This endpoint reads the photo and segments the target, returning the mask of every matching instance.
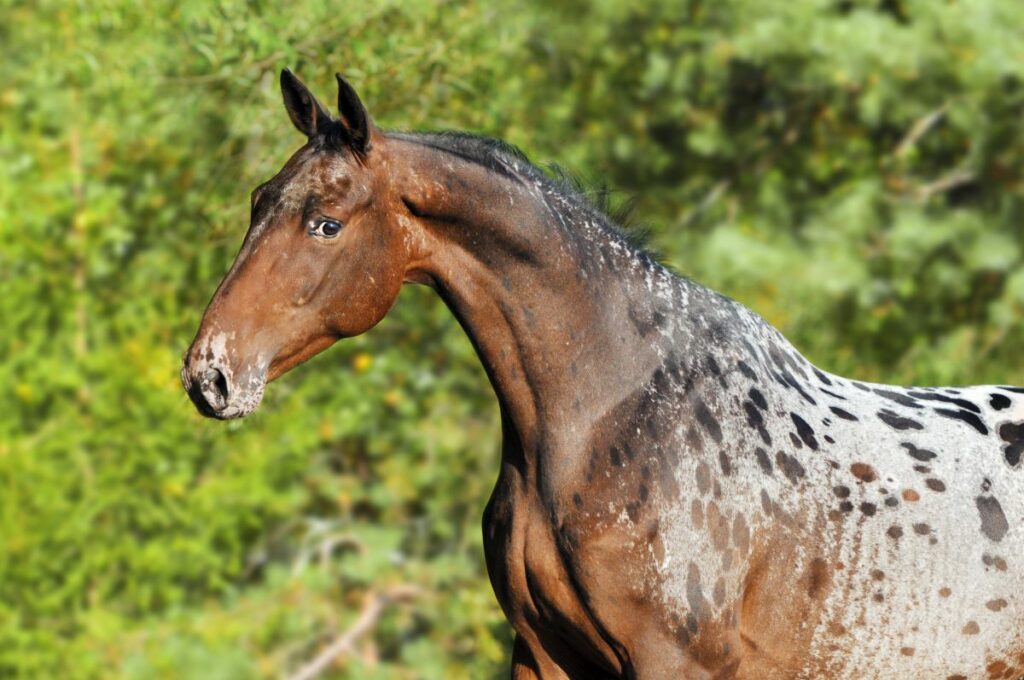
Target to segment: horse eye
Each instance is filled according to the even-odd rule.
[[[326,238],[335,238],[340,232],[343,226],[339,222],[329,219],[322,219],[317,221],[311,231],[312,234]]]

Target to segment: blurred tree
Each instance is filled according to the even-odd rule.
[[[345,342],[271,387],[260,414],[230,425],[200,421],[177,383],[178,360],[245,230],[248,193],[301,144],[281,108],[275,74],[288,65],[331,102],[335,69],[350,76],[381,126],[467,129],[503,137],[542,161],[557,161],[630,197],[668,263],[762,312],[823,367],[866,379],[925,383],[1024,382],[1013,348],[1024,338],[1022,253],[1024,140],[1024,19],[1015,0],[760,0],[465,4],[432,0],[345,5],[299,2],[279,9],[260,2],[0,2],[0,43],[6,71],[0,86],[0,362],[0,677],[257,678],[293,673],[352,625],[374,595],[415,585],[416,598],[394,603],[329,671],[336,678],[505,677],[510,636],[483,573],[479,517],[497,470],[497,411],[471,348],[445,309],[424,289],[407,290],[389,318],[367,336]]]

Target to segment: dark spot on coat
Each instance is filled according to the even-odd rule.
[[[964,410],[954,410],[937,408],[933,410],[938,414],[948,418],[956,419],[965,422],[977,431],[980,435],[988,435],[988,429],[979,416],[971,412]]]
[[[802,398],[812,405],[817,405],[817,402],[805,391],[801,385],[785,368],[782,373],[784,383],[794,388]]]
[[[902,442],[901,446],[907,450],[908,455],[916,460],[923,462],[927,462],[937,457],[937,454],[929,450],[919,448],[914,444],[910,442]]]
[[[933,478],[929,478],[925,480],[925,485],[931,490],[937,492],[944,492],[946,488],[945,484],[941,480]]]
[[[923,429],[923,425],[919,422],[909,418],[903,417],[887,409],[882,409],[877,414],[878,418],[894,429],[899,430],[915,429],[919,430]]]
[[[788,432],[790,440],[794,447],[798,450],[803,448],[803,443],[794,432]]]
[[[884,505],[891,508],[896,507],[900,504],[899,503],[898,499],[894,496],[890,496],[885,499]]]
[[[841,512],[845,513],[849,513],[853,511],[854,506],[852,502],[848,501],[844,501],[839,504],[839,508]]]
[[[982,559],[983,564],[987,566],[996,568],[999,571],[1004,572],[1008,570],[1008,565],[1005,560],[1005,559],[999,556],[995,556],[988,554],[983,554]]]
[[[1020,463],[1022,451],[1024,453],[1024,423],[1004,423],[999,426],[998,431],[999,436],[1006,444],[1003,449],[1004,457],[1008,464],[1015,467]]]
[[[1009,407],[1012,403],[1010,399],[1004,395],[996,393],[992,393],[990,396],[990,404],[993,409],[998,410],[1003,410]]]
[[[871,465],[861,462],[856,462],[850,465],[850,472],[859,480],[866,483],[872,482],[878,479],[878,475],[876,471]]]
[[[901,527],[894,525],[890,526],[886,533],[891,538],[895,540],[901,538],[903,535],[903,531]]]
[[[649,492],[647,486],[643,484],[640,484],[638,492],[639,500],[642,504],[647,501]]]
[[[964,399],[954,398],[940,394],[929,392],[913,391],[908,393],[909,395],[919,399],[925,400],[938,401],[955,405],[963,409],[977,413],[981,413],[981,409],[974,403]]]
[[[726,476],[732,475],[732,467],[731,462],[724,448],[719,450],[719,460],[722,473]]]
[[[845,420],[852,421],[857,421],[859,420],[856,416],[849,412],[841,408],[834,406],[829,406],[830,410],[838,417]]]
[[[764,419],[760,411],[753,401],[744,400],[743,407],[747,416],[747,422],[749,426],[755,428],[758,432],[763,442],[767,445],[771,446],[771,439],[766,429]]]
[[[752,427],[762,427],[764,424],[763,416],[753,402],[744,400],[743,407],[747,416],[747,423]]]
[[[767,410],[767,401],[761,392],[755,388],[751,388],[748,393],[748,395],[751,400],[760,410]]]
[[[1005,536],[1009,528],[1005,515],[998,500],[991,496],[977,496],[976,503],[981,521],[981,531],[986,537],[995,542],[1000,542]]]
[[[738,362],[737,367],[740,372],[751,381],[758,382],[758,378],[756,374],[747,363],[742,360]]]
[[[613,446],[609,448],[609,455],[611,463],[615,466],[620,467],[622,466],[622,462],[621,458],[620,453],[617,447]]]
[[[722,442],[722,433],[721,428],[717,420],[701,399],[695,397],[694,404],[694,409],[695,415],[698,421],[709,433],[716,443]]]
[[[872,391],[878,395],[884,398],[906,407],[918,409],[923,407],[913,399],[906,395],[891,391],[892,390],[878,389],[877,388]]]
[[[807,446],[813,450],[818,450],[819,446],[814,434],[813,428],[801,417],[798,414],[791,412],[790,416],[797,429],[797,432],[801,439]]]
[[[848,486],[840,485],[833,487],[833,492],[838,498],[843,499],[848,498],[851,492]]]
[[[582,508],[582,499],[579,493],[574,493],[572,499],[573,503],[576,508]]]
[[[766,451],[760,447],[755,448],[755,456],[758,464],[761,469],[766,475],[770,475],[773,473],[773,469],[771,461]]]
[[[686,586],[686,592],[687,600],[691,613],[695,614],[699,617],[702,616],[706,606],[706,602],[702,590],[700,571],[696,564],[690,561],[689,565]]]
[[[860,506],[861,512],[866,516],[870,517],[876,515],[877,508],[875,504],[867,502],[863,502]]]
[[[832,384],[831,380],[821,371],[817,368],[813,368],[814,373],[823,384],[831,386]]]
[[[917,523],[912,526],[915,534],[921,535],[928,535],[931,531],[930,525],[926,523]]]
[[[776,462],[779,467],[788,480],[792,483],[797,483],[799,479],[805,476],[805,470],[801,464],[793,457],[788,455],[782,451],[778,451],[776,455]]]
[[[843,396],[832,391],[821,388],[821,392],[838,399],[845,401],[848,399]]]

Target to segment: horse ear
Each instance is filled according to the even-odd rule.
[[[331,119],[330,115],[302,82],[288,69],[282,69],[280,77],[280,83],[285,106],[291,120],[297,129],[311,139],[319,132],[326,129]]]
[[[348,143],[356,153],[363,155],[370,149],[370,123],[368,114],[354,89],[340,74],[336,74],[339,89],[338,100],[338,107],[340,115],[340,122],[346,133]]]

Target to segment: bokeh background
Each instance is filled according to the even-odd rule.
[[[556,161],[611,190],[614,205],[630,200],[667,264],[751,306],[780,328],[820,367],[868,380],[916,384],[1024,383],[1024,133],[1024,17],[1019,0],[748,0],[451,2],[414,0],[368,2],[0,1],[0,678],[288,678],[335,642],[339,652],[321,678],[505,678],[511,639],[484,573],[479,520],[498,465],[497,408],[470,346],[442,304],[425,288],[406,289],[389,318],[367,335],[340,344],[271,386],[260,412],[241,423],[201,420],[178,385],[178,365],[211,294],[235,254],[247,225],[249,192],[302,144],[280,104],[277,71],[289,65],[331,106],[336,69],[347,74],[382,127],[470,130],[505,138],[540,162]]]

